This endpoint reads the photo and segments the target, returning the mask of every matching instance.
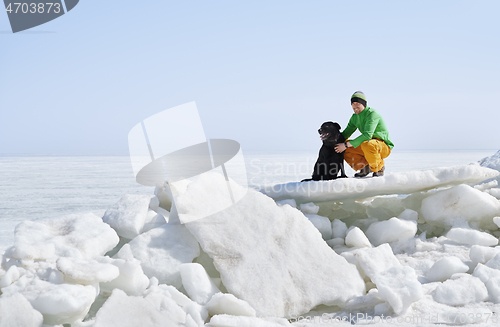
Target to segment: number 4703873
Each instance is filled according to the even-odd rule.
[[[10,14],[13,13],[17,14],[18,13],[50,13],[51,11],[55,13],[60,13],[61,9],[61,3],[9,3],[5,10]]]

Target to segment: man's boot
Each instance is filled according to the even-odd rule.
[[[384,175],[385,167],[384,165],[378,172],[374,172],[373,175],[373,177],[379,177]]]
[[[371,171],[370,167],[371,166],[367,165],[361,169],[360,172],[355,174],[355,175],[353,176],[358,178],[367,176]]]

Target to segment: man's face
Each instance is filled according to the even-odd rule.
[[[357,102],[354,102],[350,105],[352,105],[353,110],[355,114],[358,114],[362,112],[365,108],[362,104]]]

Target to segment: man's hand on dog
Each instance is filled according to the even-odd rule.
[[[335,150],[337,153],[341,153],[345,151],[347,149],[346,144],[347,143],[340,143],[335,146]]]

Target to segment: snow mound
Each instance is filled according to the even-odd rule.
[[[471,229],[459,228],[452,228],[446,235],[446,237],[456,242],[461,243],[473,245],[493,246],[498,244],[498,239],[492,235],[487,233]]]
[[[366,231],[366,235],[370,241],[373,245],[377,246],[384,243],[389,243],[397,241],[402,241],[410,239],[414,237],[417,231],[417,223],[414,221],[398,219],[399,218],[391,218],[390,220],[372,223]]]
[[[25,221],[19,224],[15,230],[15,244],[6,251],[4,257],[8,259],[21,260],[31,260],[50,261],[54,262],[60,257],[70,257],[80,259],[92,259],[103,255],[112,249],[118,244],[119,238],[115,231],[106,224],[98,217],[90,213],[78,215],[71,215],[61,218],[45,220],[31,221]]]
[[[252,189],[240,200],[228,208],[209,216],[211,196],[213,188],[228,188],[222,174],[204,174],[188,186],[186,193],[179,195],[176,201],[179,213],[206,218],[192,221],[185,225],[199,242],[204,251],[212,258],[216,268],[220,273],[224,285],[230,293],[247,302],[254,308],[259,316],[289,317],[307,312],[312,308],[320,304],[333,305],[342,305],[352,298],[364,294],[365,286],[356,268],[334,252],[323,240],[317,230],[301,212],[289,206],[280,207],[270,198]],[[196,200],[197,204],[195,212],[191,214],[192,204]],[[266,296],[262,296],[262,290],[266,290]],[[207,213],[203,212],[202,208],[208,208]]]
[[[337,179],[330,181],[316,181],[281,184],[270,186],[264,186],[263,191],[266,194],[276,200],[293,199],[299,204],[313,202],[320,202],[353,199],[362,199],[376,195],[407,194],[443,187],[451,186],[466,183],[477,183],[500,175],[498,171],[476,165],[461,166],[440,168],[419,171],[401,172],[388,174],[381,178],[358,179],[352,178]]]
[[[462,273],[459,273],[452,276],[451,279],[447,280],[436,288],[433,294],[434,301],[453,306],[458,306],[485,301],[488,297],[488,292],[486,287],[482,281],[477,277]]]
[[[200,255],[200,249],[198,243],[184,225],[178,225],[166,224],[160,227],[155,228],[138,236],[128,243],[123,246],[115,256],[115,258],[128,260],[133,258],[139,260],[145,274],[149,277],[156,277],[162,283],[172,285],[178,288],[182,287],[182,282],[179,270],[179,266],[184,263],[191,263],[193,259]]]
[[[108,223],[116,231],[119,236],[129,239],[132,239],[140,234],[145,224],[151,200],[151,196],[147,195],[124,195],[118,202],[107,210],[102,218],[104,222]]]
[[[433,282],[440,281],[444,281],[451,277],[454,273],[463,273],[468,272],[469,268],[463,261],[456,257],[446,257],[437,261],[429,270],[426,275],[427,280]]]
[[[492,196],[466,185],[459,185],[448,190],[440,191],[435,194],[425,198],[422,202],[421,212],[425,221],[434,225],[442,227],[465,226],[468,224],[472,227],[487,230],[495,230],[499,228],[493,222],[493,217],[500,215],[500,202]]]

